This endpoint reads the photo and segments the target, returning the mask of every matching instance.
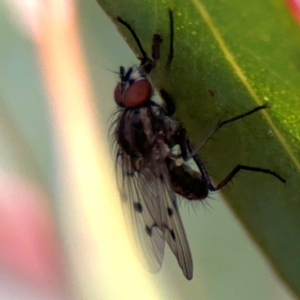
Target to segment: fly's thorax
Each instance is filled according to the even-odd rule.
[[[118,116],[116,130],[115,132],[116,140],[120,148],[133,160],[142,159],[146,161],[150,160],[154,158],[163,160],[169,153],[170,149],[174,143],[174,136],[176,133],[179,125],[177,121],[170,119],[165,113],[163,107],[151,101],[149,104],[140,107],[123,109]]]

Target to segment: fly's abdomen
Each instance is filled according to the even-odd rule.
[[[172,188],[174,192],[180,195],[189,200],[201,200],[206,198],[208,194],[207,184],[204,182],[200,173],[194,170],[189,166],[183,162],[181,165],[177,165],[173,159],[167,158],[166,162],[169,172]]]

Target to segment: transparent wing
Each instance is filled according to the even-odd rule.
[[[191,279],[193,272],[193,266],[191,254],[185,232],[178,209],[175,194],[171,187],[168,170],[165,162],[156,160],[147,167],[138,172],[132,170],[130,159],[124,152],[118,155],[117,171],[119,180],[118,184],[122,194],[124,211],[126,215],[126,219],[130,221],[139,248],[144,254],[143,260],[152,272],[157,272],[160,268],[163,260],[165,240],[168,243],[187,279]]]
[[[164,223],[165,229],[165,238],[168,244],[175,256],[186,278],[190,280],[193,276],[193,264],[192,257],[188,242],[178,208],[176,196],[171,186],[169,175],[167,167],[165,163],[161,163],[159,166],[161,177],[160,175],[161,187],[161,193],[163,193],[161,207]]]
[[[161,200],[157,192],[156,179],[154,175],[150,169],[146,168],[139,172],[133,171],[131,167],[130,158],[123,152],[117,156],[117,174],[118,184],[122,198],[122,203],[126,221],[130,223],[129,229],[133,236],[138,253],[142,253],[141,260],[148,270],[155,273],[158,272],[161,267],[164,254],[165,240],[165,230],[162,225],[162,221],[160,209],[160,202]]]

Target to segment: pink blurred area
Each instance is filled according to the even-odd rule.
[[[47,295],[46,299],[66,299],[66,287],[65,272],[63,264],[62,253],[59,243],[59,237],[55,225],[53,212],[48,204],[49,200],[43,191],[38,186],[19,176],[2,173],[0,175],[0,293],[0,299],[44,299],[43,294]],[[25,298],[27,289],[31,292],[30,297]],[[37,298],[32,293],[35,290],[38,294]],[[19,297],[15,292],[19,292],[23,290]]]
[[[35,48],[35,54],[42,76],[49,110],[50,120],[58,148],[59,158],[67,152],[70,159],[70,165],[66,164],[62,167],[68,169],[69,165],[72,173],[73,164],[79,166],[78,160],[72,161],[73,148],[81,153],[81,142],[77,143],[78,139],[74,139],[78,132],[91,132],[81,125],[88,118],[83,112],[93,114],[94,110],[91,107],[91,94],[85,68],[85,63],[78,32],[75,1],[71,0],[18,1],[14,0],[6,2],[11,12],[13,22],[23,35],[30,38]],[[0,172],[0,299],[65,299],[70,299],[66,282],[65,270],[54,213],[50,205],[51,201],[43,190],[33,182],[16,175],[6,174]],[[34,295],[24,298],[25,292],[17,295],[3,296],[3,293],[28,289],[39,291],[38,296]],[[1,286],[1,275],[6,283]],[[45,293],[45,298],[40,295]]]
[[[290,11],[294,17],[297,21],[300,26],[300,0],[286,0],[287,5],[290,10]]]

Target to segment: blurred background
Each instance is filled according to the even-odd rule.
[[[205,205],[191,205],[183,200],[180,206],[194,261],[194,278],[189,283],[184,277],[172,253],[167,248],[162,269],[157,275],[148,274],[138,265],[133,268],[126,266],[127,258],[122,248],[124,235],[115,229],[109,222],[123,224],[120,217],[116,217],[113,210],[106,210],[110,202],[118,206],[118,199],[110,200],[107,196],[75,198],[73,193],[79,186],[67,174],[74,174],[81,180],[91,175],[85,167],[85,160],[81,161],[82,168],[72,166],[68,159],[78,146],[84,148],[85,144],[78,144],[75,136],[71,136],[68,146],[66,141],[63,121],[68,119],[70,111],[65,111],[56,97],[60,82],[51,81],[52,52],[47,50],[47,31],[41,30],[39,17],[51,14],[47,7],[47,1],[40,7],[33,1],[1,0],[0,8],[0,162],[0,299],[125,299],[129,288],[131,299],[146,297],[150,299],[201,299],[212,300],[293,299],[290,294],[278,278],[240,224],[217,194],[211,194]],[[106,159],[109,164],[99,168],[104,177],[113,172],[113,157],[109,155],[109,140],[107,134],[111,122],[109,118],[115,109],[113,93],[118,77],[117,73],[120,65],[127,67],[137,64],[137,60],[110,20],[105,16],[95,1],[62,1],[62,14],[76,21],[78,47],[66,49],[66,54],[85,63],[83,68],[74,59],[74,66],[83,78],[82,87],[92,99],[81,104],[90,113],[82,117],[88,122],[91,115],[94,119],[90,123],[97,134],[91,138],[98,146],[95,151]],[[137,271],[136,275],[129,273],[125,274],[130,280],[126,285],[121,270]],[[80,136],[86,137],[87,133],[78,127],[74,132]],[[98,190],[102,189],[92,177],[91,181]],[[148,289],[138,290],[142,286],[155,291],[153,297]],[[113,237],[113,252],[107,250],[106,246],[111,245]],[[73,91],[71,85],[66,85],[65,90]],[[135,280],[145,280],[144,286]],[[68,9],[73,9],[74,14],[69,15]],[[54,17],[59,20],[60,12]],[[68,30],[64,34],[68,39]],[[85,122],[77,118],[78,123]]]

